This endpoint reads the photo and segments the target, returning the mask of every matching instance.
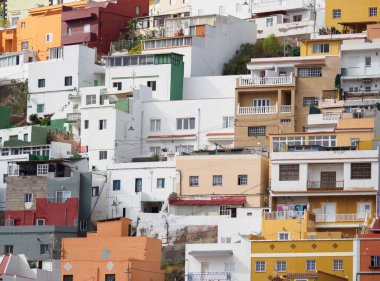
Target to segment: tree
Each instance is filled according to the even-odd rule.
[[[10,85],[7,86],[7,93],[8,99],[6,103],[6,106],[10,108],[12,113],[13,114],[23,118],[26,120],[27,106],[28,86],[28,82],[27,80],[23,81],[19,80],[12,80]]]

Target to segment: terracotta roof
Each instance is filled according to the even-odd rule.
[[[205,200],[194,200],[188,199],[190,200],[185,200],[169,199],[169,204],[172,205],[241,205],[245,203],[246,201],[246,197],[244,196],[222,196],[218,197],[212,197],[211,199]]]
[[[0,276],[1,276],[6,273],[5,272],[7,266],[10,259],[10,255],[4,255],[3,258],[0,263]]]
[[[197,135],[193,134],[181,134],[177,135],[160,135],[152,136],[148,136],[148,139],[152,139],[169,138],[179,138],[190,137],[194,137]]]

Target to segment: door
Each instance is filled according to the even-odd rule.
[[[320,187],[326,189],[332,189],[336,188],[336,173],[335,171],[333,172],[321,172],[320,175],[321,182],[320,183]]]
[[[270,99],[254,99],[253,102],[253,106],[256,110],[256,113],[260,114],[263,113],[268,113],[270,104]]]
[[[358,219],[365,219],[366,215],[369,214],[370,216],[371,212],[371,203],[359,203],[358,206]]]
[[[323,204],[323,221],[326,222],[335,222],[336,218],[336,204],[330,203],[325,203],[327,204]]]

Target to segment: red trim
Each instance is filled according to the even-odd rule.
[[[233,196],[229,197],[212,197],[211,199],[207,200],[190,200],[192,199],[187,200],[183,200],[169,199],[169,204],[172,205],[241,205],[245,203],[246,201],[246,197],[244,196]]]

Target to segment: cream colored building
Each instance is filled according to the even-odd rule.
[[[178,156],[176,162],[176,167],[179,179],[176,188],[176,196],[171,196],[169,203],[171,208],[171,212],[180,215],[221,215],[236,216],[236,208],[243,207],[263,207],[267,205],[268,172],[269,166],[268,158],[257,154],[247,154],[242,151],[234,152],[221,152],[211,155],[210,152],[199,153],[188,156]]]
[[[310,56],[308,57],[295,57],[252,59],[247,67],[251,74],[237,79],[235,99],[235,118],[236,122],[234,135],[235,147],[242,147],[259,148],[267,152],[269,145],[269,134],[300,132],[304,131],[307,125],[307,119],[311,106],[317,107],[322,98],[331,96],[335,91],[335,78],[338,73],[339,57],[335,56]]]

